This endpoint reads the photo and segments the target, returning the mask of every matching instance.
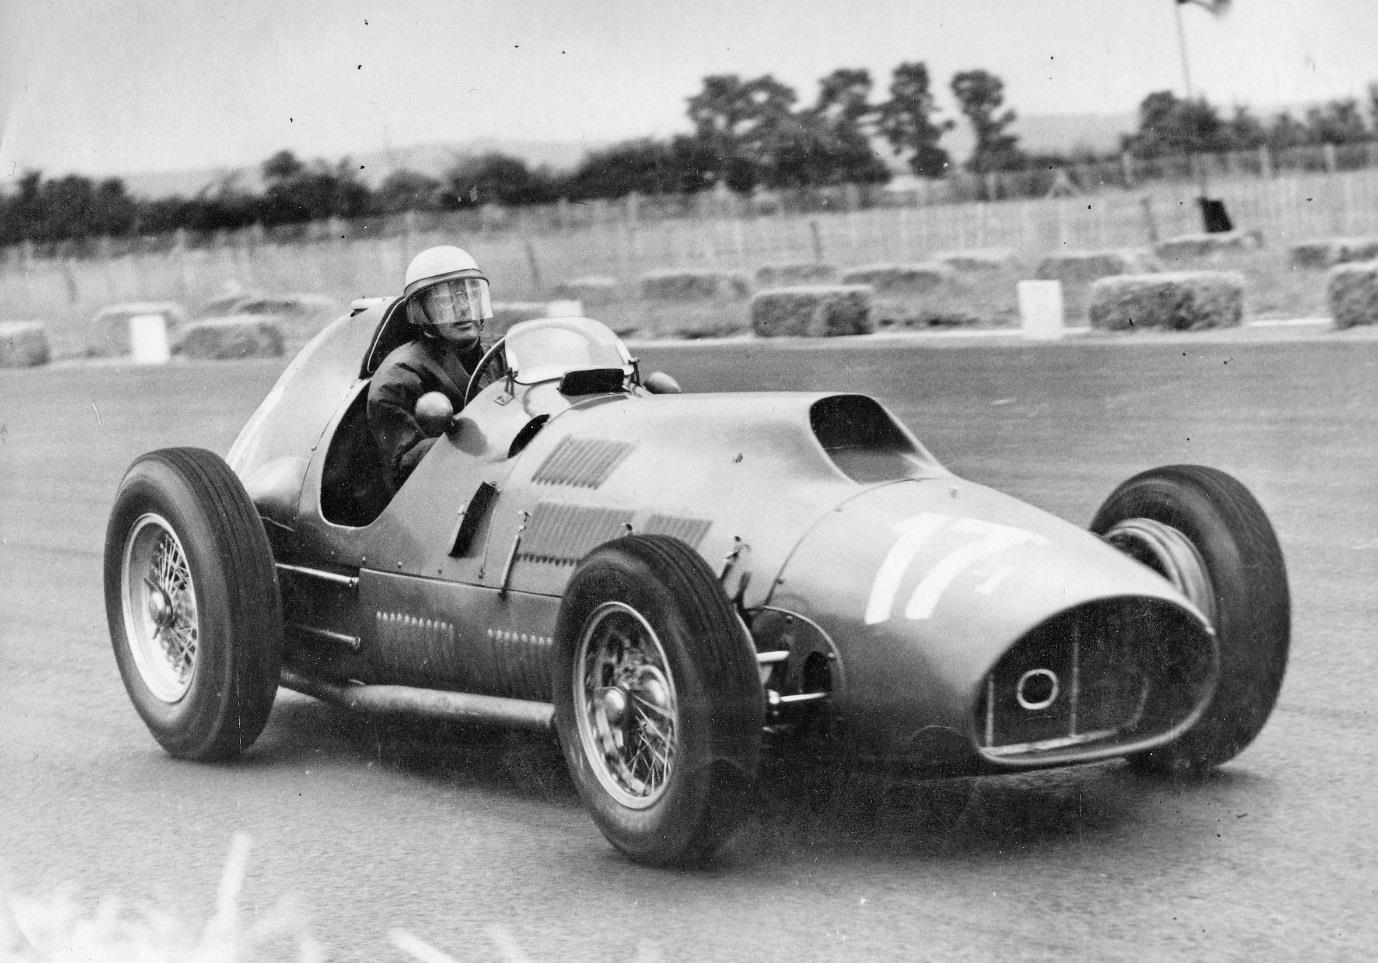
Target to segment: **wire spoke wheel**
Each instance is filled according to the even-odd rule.
[[[580,739],[602,786],[616,801],[635,810],[654,804],[664,792],[675,762],[678,727],[677,699],[664,650],[654,630],[638,612],[621,602],[607,602],[592,614],[579,641],[574,667],[574,688],[581,695],[577,717]]]
[[[183,546],[166,518],[150,512],[137,519],[126,540],[123,555],[121,595],[124,622],[133,660],[145,685],[157,699],[173,704],[185,696],[194,673],[200,632],[194,583]]]
[[[729,600],[703,558],[682,541],[662,535],[631,535],[601,545],[582,560],[566,590],[557,625],[552,681],[556,728],[573,781],[596,824],[612,844],[633,860],[655,865],[688,865],[707,859],[730,837],[750,804],[759,758],[765,706],[753,645]]]
[[[235,474],[218,454],[196,448],[170,448],[148,453],[135,460],[121,481],[107,526],[104,555],[104,585],[107,620],[117,666],[132,703],[156,740],[174,757],[201,760],[230,758],[248,748],[266,725],[280,677],[282,641],[281,603],[271,547],[255,506]]]

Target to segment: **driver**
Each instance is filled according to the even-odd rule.
[[[488,283],[471,255],[455,246],[436,246],[423,251],[412,260],[405,273],[403,311],[419,336],[390,352],[371,379],[367,402],[367,421],[384,460],[384,468],[393,491],[400,487],[436,439],[427,436],[416,419],[415,406],[419,397],[436,390],[447,396],[456,412],[462,407],[465,388],[485,349],[480,338],[485,320],[492,317]]]

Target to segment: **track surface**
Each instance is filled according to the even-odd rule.
[[[285,691],[256,749],[236,765],[178,764],[158,750],[127,702],[109,650],[99,580],[104,526],[118,477],[137,453],[170,444],[199,444],[222,452],[276,375],[279,364],[175,365],[159,370],[95,367],[0,373],[0,855],[16,892],[39,896],[68,881],[85,901],[110,893],[196,923],[209,916],[232,832],[247,832],[255,843],[240,907],[252,921],[292,894],[332,960],[406,959],[386,938],[400,926],[460,959],[639,960],[1059,957],[1364,957],[1378,945],[1378,807],[1373,803],[1378,604],[1378,342],[1335,335],[1306,340],[1250,342],[1171,340],[941,349],[901,342],[827,350],[815,346],[645,347],[642,360],[675,373],[690,389],[842,388],[877,394],[954,470],[1084,523],[1117,481],[1151,464],[1211,463],[1243,478],[1271,514],[1288,557],[1295,608],[1293,661],[1277,712],[1256,744],[1205,784],[1169,786],[1135,778],[1119,763],[1017,778],[852,786],[823,799],[783,777],[767,784],[762,808],[711,870],[683,874],[642,869],[615,856],[583,813],[551,747],[535,736],[451,734],[444,740],[357,718]]]

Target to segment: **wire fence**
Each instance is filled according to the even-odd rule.
[[[103,240],[85,257],[40,252],[28,245],[0,251],[0,320],[38,319],[75,332],[103,306],[121,301],[176,300],[192,310],[230,288],[317,294],[340,300],[395,292],[409,259],[426,246],[444,243],[462,245],[480,260],[502,300],[538,300],[550,297],[562,282],[589,277],[610,277],[632,290],[642,273],[660,269],[711,268],[751,271],[772,263],[823,262],[839,267],[924,261],[943,251],[1004,248],[1028,271],[1044,256],[1062,250],[1146,247],[1158,240],[1201,231],[1197,183],[1177,181],[1054,197],[943,204],[844,205],[819,211],[761,210],[742,198],[719,196],[673,217],[654,216],[634,201],[605,202],[595,210],[519,209],[503,213],[462,211],[444,215],[304,226],[289,237],[257,229],[221,234],[193,242],[184,236],[138,246]],[[1224,200],[1237,228],[1258,232],[1272,250],[1319,237],[1378,235],[1378,167],[1351,171],[1214,178],[1209,193]]]

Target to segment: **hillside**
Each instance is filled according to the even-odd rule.
[[[433,143],[351,154],[352,161],[362,166],[364,179],[375,187],[390,173],[402,167],[438,176],[464,154],[495,151],[520,157],[533,167],[545,166],[557,170],[571,169],[589,152],[608,145],[604,142],[532,141],[486,139],[469,143]],[[1022,116],[1015,123],[1023,147],[1030,152],[1069,152],[1081,146],[1104,152],[1116,148],[1120,134],[1133,130],[1136,118],[1128,114],[1058,114]],[[176,195],[190,196],[237,173],[234,167],[223,168],[125,173],[120,176],[134,195],[152,198]],[[970,150],[972,138],[963,126],[944,137],[943,145],[960,159]],[[238,184],[255,192],[261,187],[255,166],[238,169]]]

